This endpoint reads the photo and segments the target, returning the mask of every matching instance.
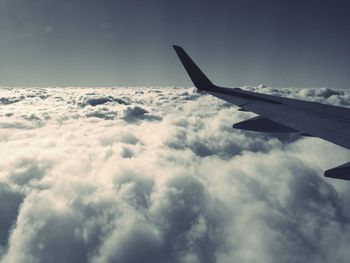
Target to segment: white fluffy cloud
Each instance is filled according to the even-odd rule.
[[[347,150],[315,138],[301,138],[293,136],[278,136],[233,130],[232,124],[253,115],[239,111],[224,102],[210,96],[198,93],[192,88],[1,88],[0,104],[0,263],[35,262],[221,262],[348,262],[350,235],[350,188],[348,183],[322,177],[324,170],[348,161],[350,154]],[[262,86],[245,88],[262,92],[349,107],[350,92],[346,90],[318,89],[275,89]]]

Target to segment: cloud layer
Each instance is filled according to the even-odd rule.
[[[347,162],[350,156],[348,151],[319,139],[279,136],[234,130],[232,124],[252,116],[210,96],[198,93],[192,88],[131,88],[1,88],[0,111],[0,262],[89,262],[93,263],[122,262],[348,262],[350,237],[350,190],[348,182],[323,178],[323,170]],[[244,88],[261,92],[349,107],[350,91],[324,88],[294,89],[276,89],[260,86]]]

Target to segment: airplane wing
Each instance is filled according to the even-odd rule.
[[[254,131],[267,132],[290,133],[298,133],[302,135],[309,136],[318,137],[343,147],[350,149],[350,109],[346,108],[299,100],[246,91],[239,88],[227,88],[214,85],[205,75],[182,48],[178,46],[173,46],[178,56],[196,88],[207,93],[240,107],[240,110],[253,112],[259,115],[258,116],[233,125],[234,128]],[[339,179],[350,180],[350,162],[326,171],[325,176]]]

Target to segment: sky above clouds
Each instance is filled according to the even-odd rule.
[[[253,116],[213,97],[196,92],[194,88],[1,88],[0,105],[0,263],[43,262],[221,262],[348,262],[350,237],[349,214],[349,183],[323,177],[323,170],[348,162],[350,155],[347,150],[316,138],[303,138],[292,136],[275,136],[232,129],[232,124]],[[335,90],[327,88],[278,89],[261,87],[244,87],[250,90],[348,107],[350,95],[349,90]]]
[[[0,0],[0,86],[114,86],[118,85],[149,86],[153,85],[164,86],[191,86],[170,46],[174,44],[182,45],[198,61],[212,79],[222,85],[235,86],[264,84],[276,87],[282,86],[348,88],[349,79],[350,35],[350,2],[345,0],[328,1],[270,0],[224,0],[220,1],[186,0],[173,1],[155,0],[146,1],[136,0],[103,0]]]

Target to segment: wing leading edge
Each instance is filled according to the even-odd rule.
[[[231,88],[221,87],[214,85],[181,47],[177,46],[173,46],[181,62],[196,88],[207,93],[240,107],[240,110],[253,112],[261,116],[244,121],[233,126],[235,128],[265,132],[296,132],[302,135],[318,137],[343,147],[350,149],[350,109],[318,103],[286,98],[253,92],[243,90],[239,88]],[[350,163],[325,171],[325,176],[339,179],[350,180]]]

